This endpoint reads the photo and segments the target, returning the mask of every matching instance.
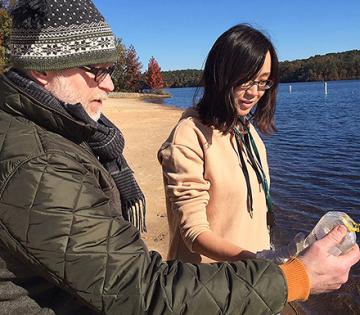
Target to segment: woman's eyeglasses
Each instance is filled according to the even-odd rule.
[[[253,80],[249,81],[240,85],[239,88],[242,90],[247,90],[251,88],[255,85],[257,86],[258,90],[262,90],[261,91],[269,89],[272,87],[274,82],[271,80],[262,80],[258,81]]]
[[[82,66],[78,67],[78,68],[94,74],[94,79],[97,83],[101,83],[106,77],[107,75],[111,75],[110,76],[114,73],[116,66],[116,64],[114,64],[110,66],[105,68],[106,67],[85,66]]]

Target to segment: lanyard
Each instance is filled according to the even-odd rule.
[[[267,215],[268,219],[268,225],[272,226],[274,224],[273,220],[272,205],[272,200],[269,187],[268,181],[261,162],[260,155],[257,148],[255,141],[252,136],[248,127],[244,126],[245,133],[241,133],[235,126],[233,129],[236,140],[241,161],[242,167],[246,181],[248,190],[248,210],[252,218],[253,213],[252,202],[252,194],[249,176],[248,173],[244,158],[242,155],[242,151],[246,151],[250,164],[254,170],[257,177],[258,181],[262,186],[264,191],[268,213]]]

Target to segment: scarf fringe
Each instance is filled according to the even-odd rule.
[[[129,222],[130,222],[141,232],[147,232],[146,224],[145,220],[146,214],[146,205],[145,198],[142,198],[138,200],[134,200],[126,201],[123,206],[123,212],[125,212],[127,218]]]

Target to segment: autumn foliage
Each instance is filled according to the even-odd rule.
[[[9,43],[11,27],[11,19],[6,9],[5,2],[1,0],[0,5],[0,73],[2,73],[5,68],[9,66]]]
[[[141,69],[142,65],[137,54],[135,49],[133,45],[129,45],[131,46],[126,50],[125,61],[125,80],[124,84],[125,86],[125,90],[133,92],[137,92],[140,88],[141,73]]]
[[[146,73],[146,83],[150,89],[161,89],[164,87],[164,83],[163,78],[161,73],[161,69],[158,63],[154,57],[151,57],[149,62],[148,65],[148,69]]]

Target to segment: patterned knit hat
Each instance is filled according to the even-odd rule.
[[[91,0],[18,0],[12,12],[13,26],[11,37],[11,58],[15,68],[43,71],[67,69],[85,65],[90,65],[104,63],[111,63],[117,61],[117,55],[114,36],[110,28]]]

